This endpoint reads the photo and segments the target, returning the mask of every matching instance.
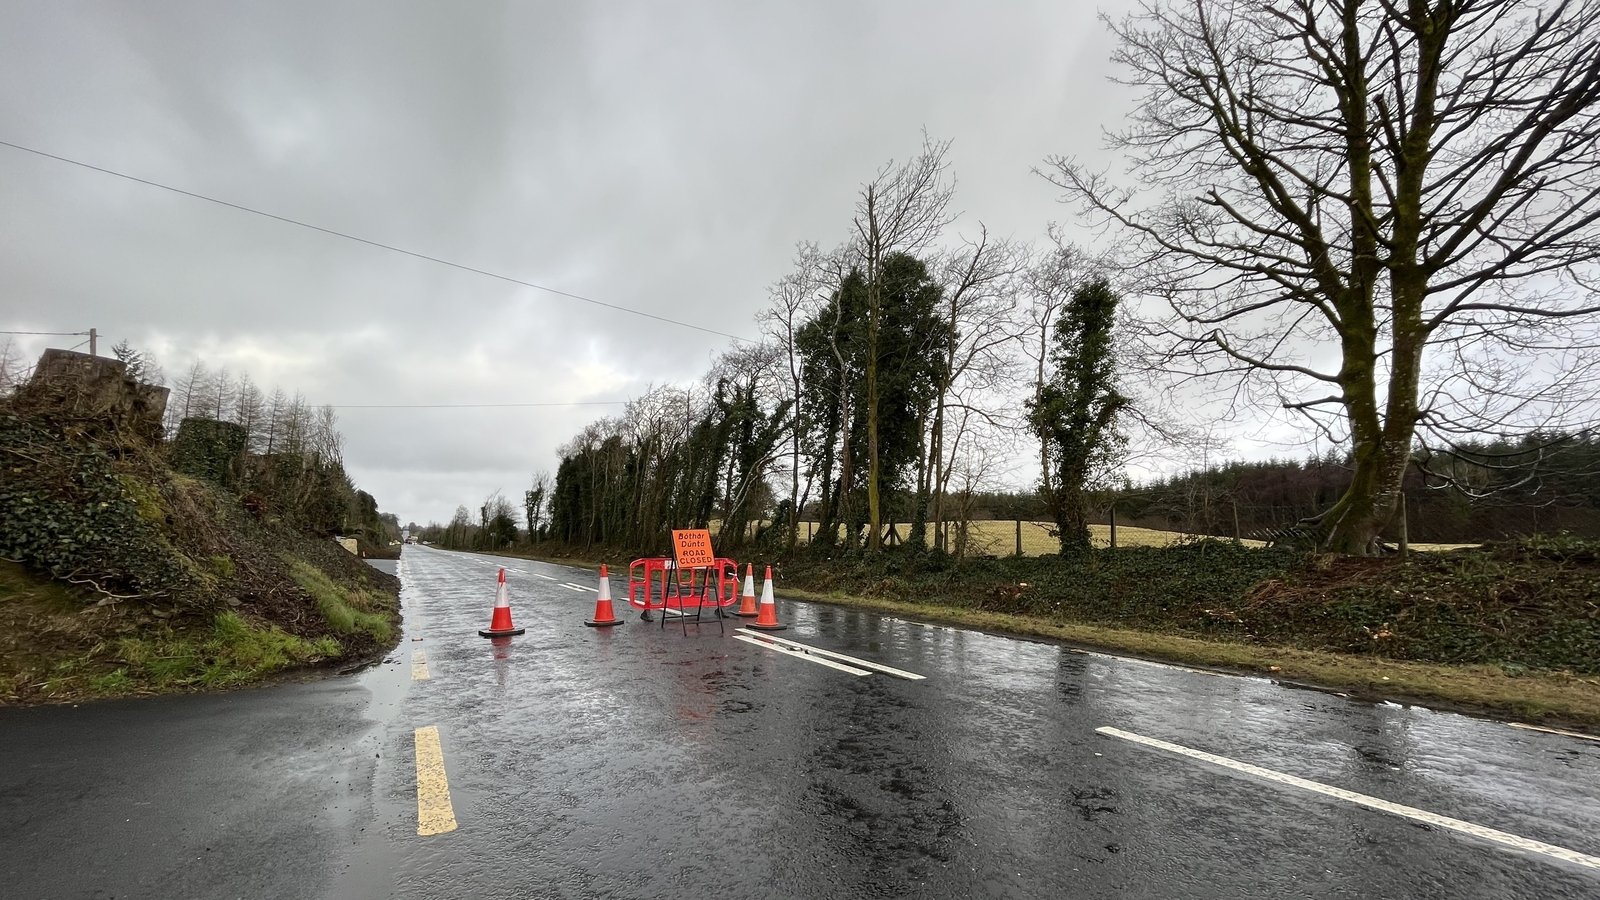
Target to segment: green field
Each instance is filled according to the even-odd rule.
[[[971,555],[1011,555],[1015,553],[1017,523],[1013,520],[983,520],[970,523]],[[1198,536],[1187,533],[1118,525],[1116,532],[1118,547],[1165,547],[1188,540],[1194,540]],[[1059,552],[1059,544],[1051,534],[1053,522],[1022,522],[1022,553],[1026,556],[1042,556]],[[1098,547],[1110,547],[1110,525],[1090,525],[1092,542]],[[1472,544],[1413,544],[1411,548],[1421,551],[1449,550],[1478,545]],[[1246,547],[1260,547],[1266,545],[1262,541],[1246,539],[1240,542]],[[815,527],[814,523],[802,523],[801,541],[806,541],[806,529]],[[904,535],[905,527],[900,525],[900,533]]]

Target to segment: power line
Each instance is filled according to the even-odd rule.
[[[624,405],[630,401],[584,401],[517,403],[495,403],[429,404],[326,404],[335,409],[460,409],[505,408],[568,407],[585,406]]]
[[[751,344],[748,338],[580,295],[368,239],[227,201],[6,141],[0,139],[0,145],[60,162],[76,166],[285,223],[506,282],[606,308]]]
[[[0,334],[11,335],[46,336],[79,336],[88,335],[89,331],[79,332],[56,332],[34,331],[0,331]]]

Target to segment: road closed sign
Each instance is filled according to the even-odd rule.
[[[672,532],[675,549],[676,564],[680,569],[709,567],[716,564],[709,530],[700,529],[696,530],[676,530]]]

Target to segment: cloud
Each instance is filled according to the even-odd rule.
[[[1107,75],[1105,33],[1083,3],[547,4],[272,4],[244,8],[195,2],[159,4],[12,4],[0,12],[0,138],[385,243],[736,334],[753,335],[767,285],[786,271],[795,240],[841,241],[857,186],[887,160],[913,152],[923,130],[952,140],[962,230],[1038,238],[1049,220],[1069,217],[1032,169],[1046,153],[1098,154],[1099,132],[1128,106]],[[0,147],[0,327],[99,331],[156,350],[170,375],[198,358],[323,403],[495,403],[624,399],[651,383],[695,380],[727,340],[572,301]],[[606,407],[508,410],[344,410],[340,415],[352,475],[401,519],[436,520],[500,487],[516,498],[533,470],[555,468],[555,448]]]

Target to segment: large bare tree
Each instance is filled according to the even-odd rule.
[[[951,220],[949,205],[955,187],[947,174],[949,141],[933,141],[925,135],[922,149],[906,161],[886,164],[859,191],[853,225],[855,247],[867,285],[865,402],[868,463],[867,491],[870,550],[882,549],[881,464],[879,442],[879,338],[883,317],[882,267],[886,258],[897,253],[917,255],[931,246]]]
[[[1129,125],[1110,140],[1125,156],[1128,177],[1108,177],[1067,159],[1051,159],[1048,174],[1075,201],[1110,224],[1146,289],[1170,301],[1171,316],[1161,324],[1175,372],[1237,379],[1349,446],[1352,485],[1316,523],[1320,541],[1331,552],[1369,553],[1396,509],[1403,473],[1417,441],[1450,444],[1468,435],[1532,427],[1577,427],[1595,418],[1593,349],[1600,344],[1594,270],[1600,247],[1600,0],[1175,0],[1152,3],[1113,26],[1127,82],[1141,92]]]

